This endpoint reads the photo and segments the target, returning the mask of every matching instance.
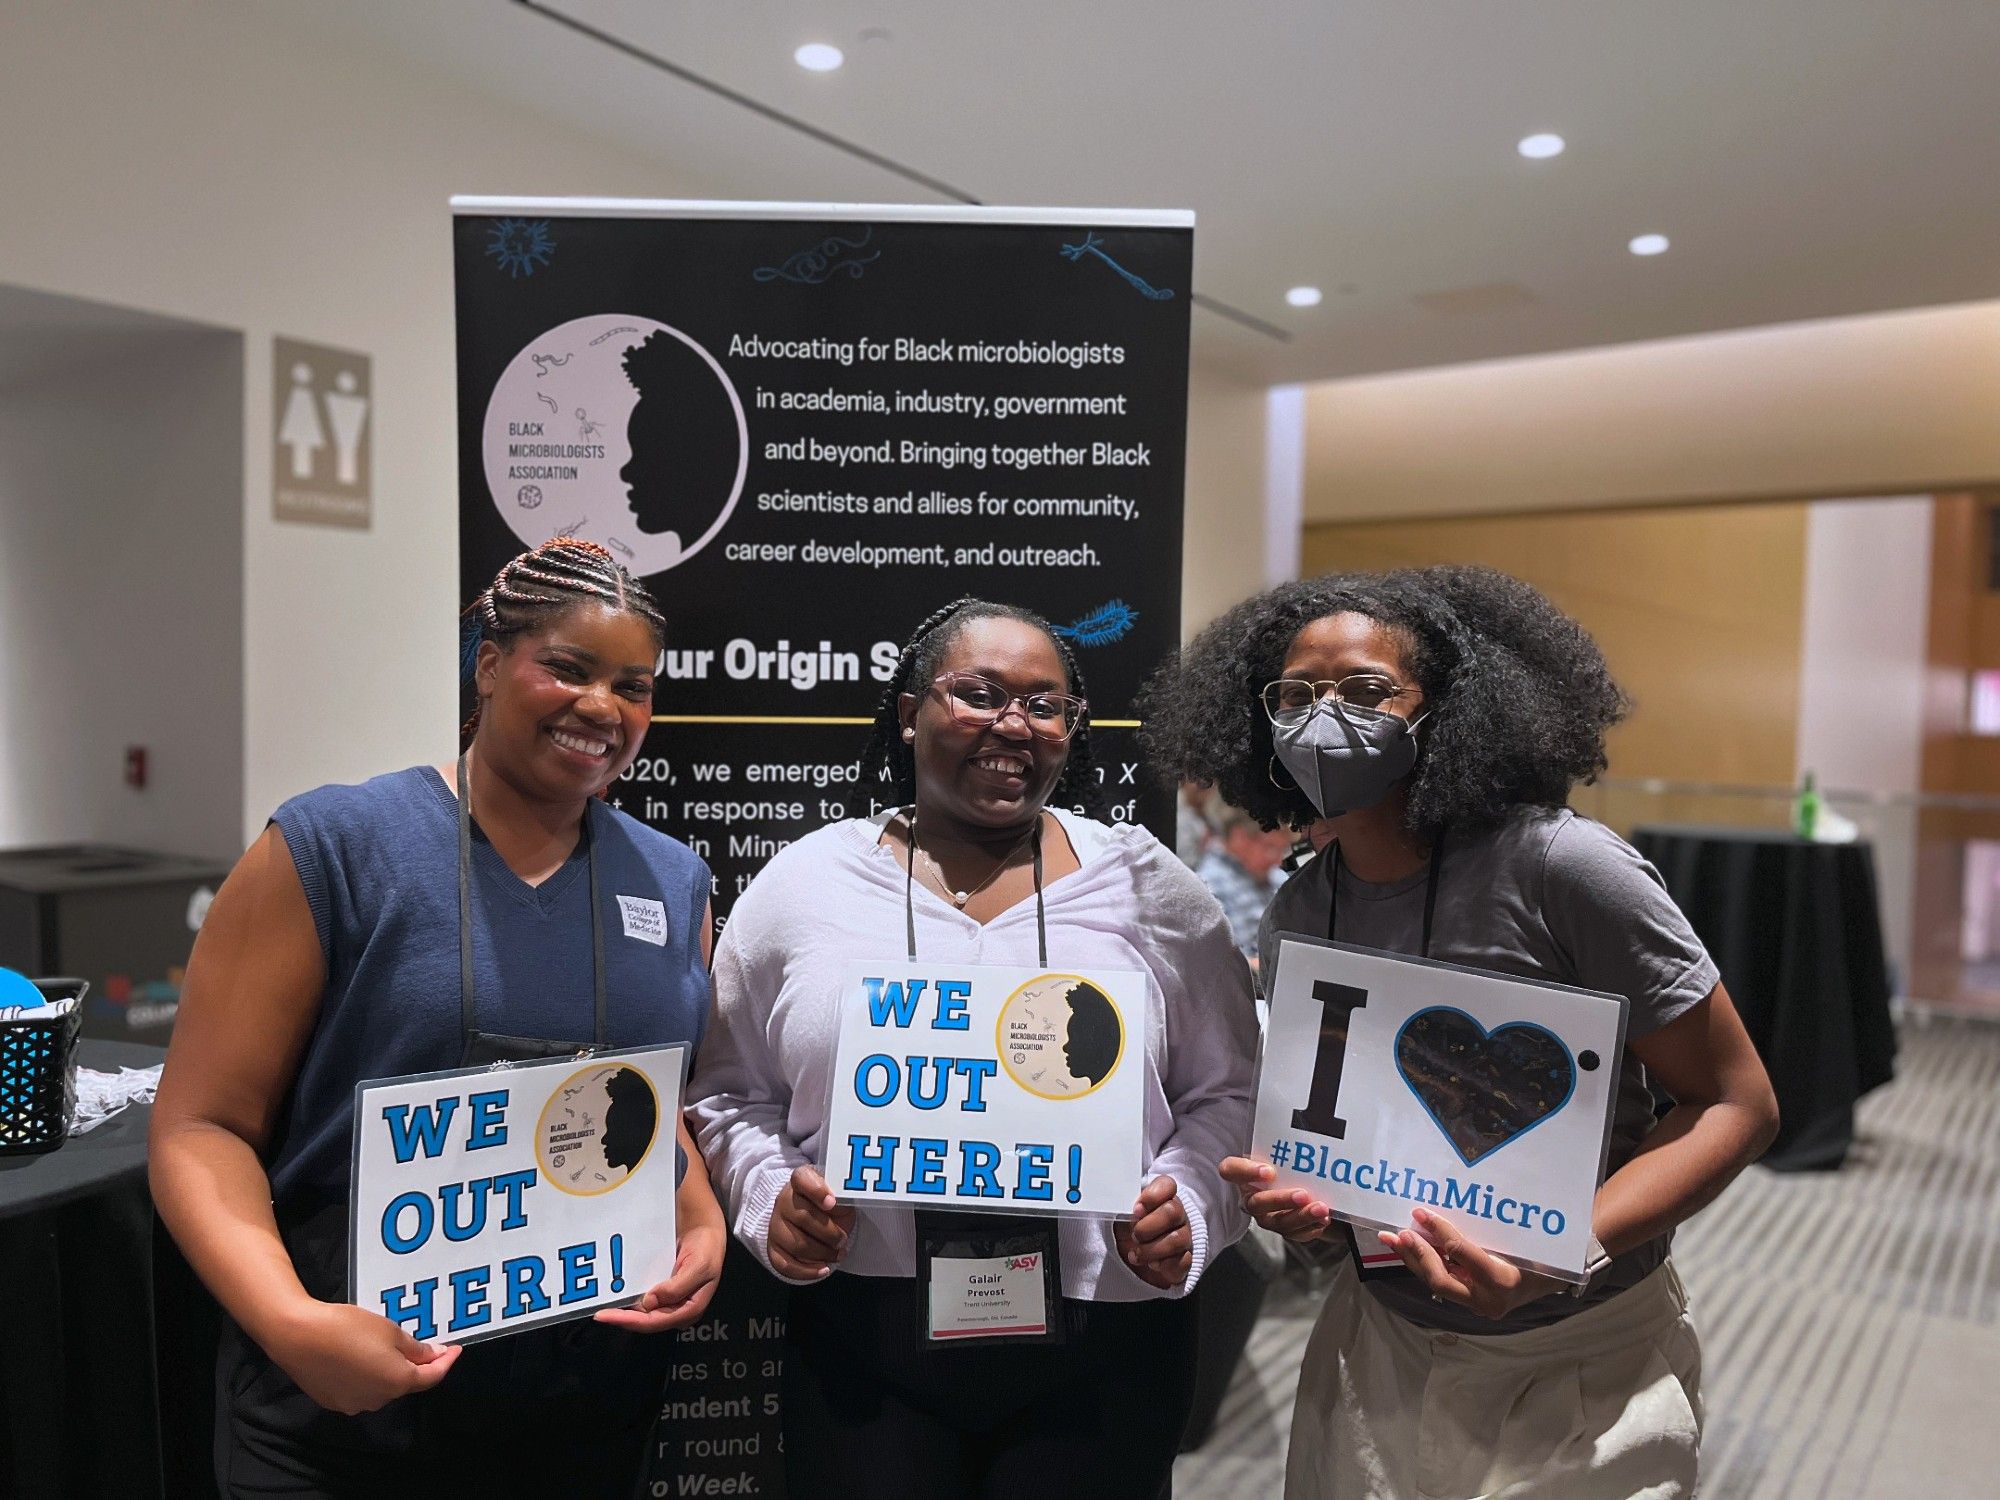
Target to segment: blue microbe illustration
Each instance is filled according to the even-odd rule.
[[[1056,635],[1079,646],[1092,647],[1112,644],[1128,635],[1139,617],[1138,612],[1122,600],[1115,598],[1069,624],[1054,627]]]
[[[1141,277],[1122,266],[1102,249],[1102,241],[1094,231],[1087,231],[1083,241],[1078,244],[1061,246],[1058,253],[1075,264],[1086,254],[1096,257],[1148,299],[1157,301],[1172,299],[1175,294],[1172,289],[1155,288]]]
[[[826,281],[838,273],[853,279],[861,277],[866,266],[879,258],[881,250],[871,248],[866,254],[860,253],[868,247],[873,234],[872,228],[863,228],[857,240],[831,234],[813,246],[795,252],[780,265],[759,267],[753,271],[753,279],[759,282],[784,281],[804,285],[816,285]]]
[[[555,245],[548,221],[502,218],[489,227],[490,240],[485,253],[513,278],[531,275],[551,261]]]

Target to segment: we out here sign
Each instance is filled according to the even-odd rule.
[[[1393,1230],[1408,1227],[1413,1205],[1432,1207],[1486,1249],[1571,1281],[1584,1280],[1595,1193],[1603,1177],[1629,1003],[1623,998],[1286,934],[1269,987],[1270,1010],[1259,1074],[1251,1153],[1275,1167],[1279,1187],[1303,1188],[1350,1223]]]
[[[844,975],[836,1071],[825,1139],[824,1174],[835,1195],[848,1202],[891,1202],[992,1212],[1129,1216],[1142,1181],[1143,1075],[1147,1041],[1146,977],[1136,972],[1092,970],[1088,975],[1023,967],[900,962],[852,965]]]
[[[678,1045],[364,1083],[357,1089],[351,1201],[349,1300],[386,1316],[427,1342],[465,1342],[577,1316],[632,1300],[671,1275],[676,1253],[677,1128],[688,1050]]]

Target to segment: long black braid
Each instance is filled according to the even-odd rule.
[[[504,564],[491,584],[468,605],[462,616],[461,675],[469,679],[481,640],[492,640],[504,650],[521,635],[542,629],[562,614],[586,601],[597,601],[638,617],[646,624],[658,650],[665,646],[666,620],[653,596],[600,544],[569,536],[558,536]],[[471,743],[481,712],[477,703],[461,729],[461,752]]]
[[[899,701],[904,692],[921,692],[936,676],[946,654],[965,626],[978,619],[1003,618],[1027,624],[1049,637],[1063,664],[1070,694],[1088,699],[1083,676],[1073,651],[1046,619],[1028,609],[963,596],[933,613],[917,626],[902,651],[875,713],[871,735],[860,762],[864,777],[872,773],[890,784],[896,805],[907,806],[916,801],[915,751],[902,740]],[[1095,766],[1087,714],[1069,742],[1068,760],[1050,796],[1050,802],[1092,817],[1106,817],[1104,796]]]

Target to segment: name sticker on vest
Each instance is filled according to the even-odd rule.
[[[663,903],[658,900],[620,894],[617,899],[621,907],[624,935],[662,947],[667,943],[666,918]]]

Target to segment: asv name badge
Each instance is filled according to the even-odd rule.
[[[1406,1229],[1417,1204],[1434,1210],[1487,1250],[1573,1283],[1586,1280],[1594,1196],[1604,1176],[1629,1003],[1622,997],[1285,934],[1269,987],[1270,1009],[1257,1085],[1252,1154],[1275,1168],[1278,1188],[1302,1188],[1360,1230],[1356,1241],[1365,1252],[1379,1248],[1371,1229]]]
[[[1047,1333],[1047,1300],[1042,1252],[962,1259],[939,1256],[932,1260],[930,1269],[928,1337],[939,1341],[969,1338],[1038,1336]]]

